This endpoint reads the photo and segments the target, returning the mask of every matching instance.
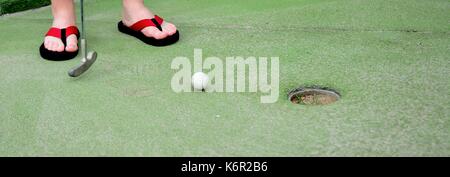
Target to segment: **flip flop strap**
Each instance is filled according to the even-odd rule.
[[[66,30],[66,36],[71,36],[69,35],[75,34],[77,37],[78,39],[80,35],[79,32],[78,28],[75,26],[69,26],[71,27],[67,27]]]
[[[78,38],[79,36],[79,31],[77,27],[75,26],[69,26],[69,27],[62,29],[56,28],[54,27],[50,28],[46,35],[46,36],[50,36],[58,38],[60,38],[60,39],[64,37],[65,38],[70,35],[75,34]],[[64,31],[65,35],[63,36],[62,32],[63,33]]]
[[[61,33],[61,29],[52,27],[52,29],[51,27],[45,36],[51,36],[53,37],[60,38],[62,37]]]
[[[137,22],[130,27],[132,30],[136,31],[140,31],[145,28],[151,26],[158,28],[161,32],[162,30],[161,24],[165,21],[162,18],[156,15],[155,16],[155,17],[151,19],[144,19]]]
[[[50,28],[46,35],[46,36],[50,36],[58,38],[63,42],[64,46],[68,45],[66,43],[66,41],[67,37],[73,34],[74,34],[77,36],[77,40],[80,36],[79,31],[77,27],[75,26],[69,26],[69,27],[61,29],[57,28],[54,27]]]

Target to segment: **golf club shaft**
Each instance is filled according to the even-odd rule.
[[[87,56],[87,46],[85,38],[85,34],[84,21],[84,0],[80,0],[80,8],[81,16],[80,14],[81,22],[81,45],[82,55],[85,59]]]

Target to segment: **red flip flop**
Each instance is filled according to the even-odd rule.
[[[56,61],[60,61],[69,60],[75,58],[78,54],[78,50],[74,52],[70,52],[64,51],[63,52],[51,51],[45,48],[44,43],[40,46],[40,54],[42,58],[49,60]],[[57,28],[50,28],[46,35],[44,36],[50,36],[55,37],[61,39],[64,45],[65,48],[66,46],[66,38],[74,33],[77,37],[78,40],[80,36],[78,28],[75,26],[71,26],[66,28],[61,29]]]
[[[150,26],[153,26],[157,28],[161,31],[162,31],[162,29],[161,25],[164,21],[163,19],[156,15],[153,19],[144,19],[137,22],[130,27],[124,25],[122,21],[121,20],[118,24],[118,28],[120,32],[133,36],[139,39],[145,43],[150,45],[157,46],[165,46],[170,45],[176,43],[179,39],[179,34],[178,29],[174,34],[163,39],[159,39],[159,40],[152,37],[148,37],[144,35],[141,31],[143,29]]]

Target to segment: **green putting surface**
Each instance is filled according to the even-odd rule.
[[[75,79],[67,77],[67,71],[80,62],[80,55],[74,60],[63,62],[50,62],[40,58],[38,49],[52,21],[50,7],[0,18],[0,156],[446,156],[450,155],[450,2],[446,0],[239,0],[155,0],[147,2],[151,9],[167,20],[176,24],[181,34],[181,39],[176,45],[160,48],[148,46],[135,39],[118,32],[116,26],[121,14],[121,3],[117,1],[92,0],[86,2],[86,27],[89,46],[99,53],[97,61],[85,75]],[[280,94],[278,102],[271,104],[260,104],[261,93],[176,93],[171,90],[170,81],[175,72],[170,67],[172,60],[179,55],[193,59],[194,48],[203,49],[203,57],[214,56],[224,59],[228,56],[278,56],[280,60]],[[293,105],[287,98],[287,92],[300,85],[325,85],[339,90],[343,98],[334,104],[325,106],[311,106]]]

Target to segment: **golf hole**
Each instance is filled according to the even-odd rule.
[[[339,100],[340,99],[340,95],[336,90],[329,88],[325,87],[313,86],[311,87],[300,87],[293,90],[289,92],[288,96],[289,102],[290,100],[293,104],[308,105],[326,105],[331,104]]]

